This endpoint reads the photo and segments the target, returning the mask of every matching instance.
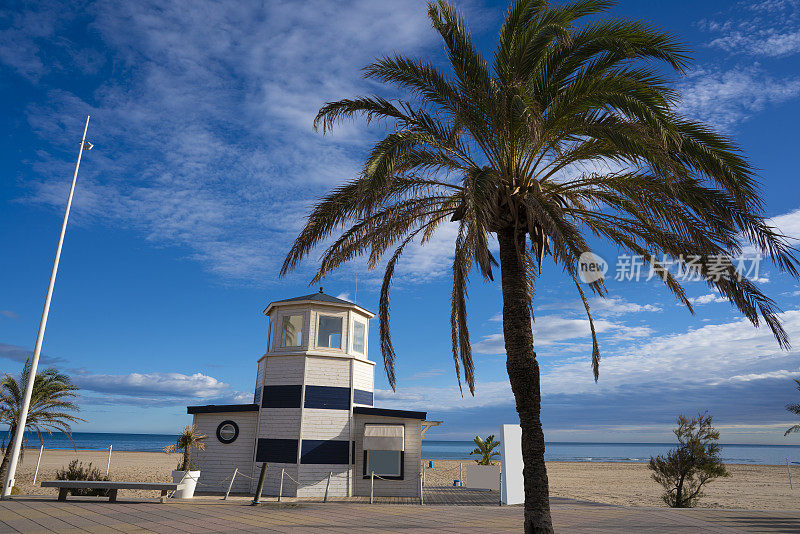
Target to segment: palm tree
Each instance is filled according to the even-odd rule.
[[[476,444],[476,448],[468,454],[480,456],[475,460],[478,465],[495,465],[494,457],[501,456],[499,452],[495,450],[500,444],[500,442],[495,440],[495,435],[490,435],[484,440],[477,435],[473,440]]]
[[[290,271],[317,246],[331,238],[312,283],[351,259],[366,255],[371,269],[388,255],[379,302],[380,342],[389,384],[395,388],[394,353],[389,331],[389,292],[397,262],[411,242],[426,243],[449,222],[456,223],[451,306],[452,354],[460,388],[462,373],[472,395],[475,389],[473,362],[467,324],[467,284],[472,268],[491,281],[498,263],[501,276],[506,365],[522,429],[526,532],[552,532],[544,454],[545,444],[540,415],[540,376],[532,335],[533,293],[545,259],[551,259],[573,282],[588,314],[593,344],[591,366],[598,379],[600,355],[586,294],[578,281],[580,256],[590,250],[589,237],[603,239],[631,254],[643,255],[678,301],[693,311],[679,280],[659,258],[692,258],[698,273],[756,325],[766,322],[783,348],[789,340],[780,323],[776,304],[723,258],[739,254],[743,243],[751,244],[780,269],[797,277],[797,261],[787,239],[764,221],[758,181],[751,166],[732,141],[676,111],[677,93],[656,69],[660,65],[682,74],[690,62],[687,50],[671,35],[643,22],[612,18],[578,24],[583,17],[606,12],[613,3],[606,0],[576,0],[559,7],[542,0],[517,0],[510,6],[489,66],[476,49],[464,20],[452,5],[440,0],[427,6],[429,18],[444,42],[449,61],[449,73],[429,62],[396,55],[380,58],[363,69],[365,77],[408,91],[410,99],[390,101],[379,96],[363,96],[324,104],[314,122],[324,133],[340,121],[360,117],[388,125],[391,131],[371,149],[359,176],[333,190],[315,205],[284,261],[281,276]],[[597,295],[607,295],[602,278],[584,286]],[[499,259],[492,253],[494,236],[499,246]]]
[[[167,453],[171,453],[176,451],[182,451],[182,457],[181,462],[178,466],[178,471],[187,471],[191,470],[191,449],[205,450],[205,445],[204,441],[207,436],[200,434],[195,425],[187,425],[177,439],[175,444],[171,444],[162,449]]]
[[[800,403],[794,403],[786,405],[786,410],[796,415],[800,415]],[[796,432],[800,432],[800,424],[794,425],[786,430],[784,436]],[[800,391],[800,379],[794,379],[797,386],[797,390]]]
[[[77,412],[80,408],[71,400],[77,396],[78,387],[71,383],[70,377],[54,368],[47,368],[41,372],[37,372],[33,387],[26,424],[26,431],[34,430],[43,444],[43,430],[49,434],[54,430],[64,433],[71,441],[71,424],[84,420],[68,412]],[[0,469],[0,478],[4,477],[12,448],[11,444],[17,431],[24,394],[31,368],[30,360],[26,360],[19,378],[6,374],[0,381],[0,422],[9,425],[7,444]]]

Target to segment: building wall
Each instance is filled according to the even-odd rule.
[[[303,371],[304,373],[303,363],[304,355],[270,355],[264,358],[265,366],[263,385],[276,385],[299,384],[303,384]]]
[[[317,385],[350,388],[350,360],[345,358],[325,357],[308,357],[306,364],[306,385]]]
[[[284,469],[287,476],[284,476],[283,491],[282,496],[287,497],[296,497],[298,489],[297,484],[291,479],[299,480],[298,475],[298,468],[297,464],[274,463],[269,462],[262,492],[262,496],[277,496],[280,488],[281,470]],[[250,480],[250,486],[249,493],[254,494],[256,490],[262,463],[257,463],[254,472],[253,480]]]
[[[328,490],[328,495],[332,497],[334,496],[341,497],[347,496],[348,492],[348,483],[350,475],[350,466],[337,464],[317,464],[313,465],[300,465],[300,477],[301,487],[298,493],[298,497],[324,497],[329,474],[331,474],[330,486]]]
[[[353,360],[353,383],[354,389],[372,392],[374,391],[374,371],[375,367],[374,363],[361,361],[356,359],[357,360]]]
[[[370,492],[370,479],[363,476],[364,462],[364,452],[363,447],[364,429],[365,423],[392,424],[405,424],[404,476],[403,480],[381,480],[376,478],[374,482],[374,496],[398,496],[415,497],[419,495],[421,456],[421,421],[416,419],[407,419],[391,417],[355,414],[354,425],[355,446],[354,495],[359,496],[368,496]]]
[[[194,422],[200,433],[206,435],[204,451],[193,451],[193,455],[199,465],[201,472],[197,491],[225,492],[236,467],[245,475],[250,475],[253,459],[256,428],[257,412],[252,412],[210,413],[194,414]],[[225,444],[217,439],[216,432],[219,424],[227,420],[234,421],[239,428],[239,435],[233,443]],[[250,492],[249,479],[237,476],[231,492]]]

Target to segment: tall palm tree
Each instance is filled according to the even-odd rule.
[[[43,440],[43,431],[49,434],[53,431],[63,432],[71,441],[71,424],[84,420],[69,412],[76,412],[80,409],[72,400],[77,394],[78,387],[71,383],[70,377],[53,368],[47,368],[41,372],[37,372],[31,397],[25,431],[35,431],[41,443]],[[31,369],[30,359],[26,361],[19,378],[6,373],[0,381],[0,423],[9,425],[7,445],[5,449],[0,470],[0,478],[4,477],[12,448],[11,444],[18,427],[25,389]]]
[[[324,133],[342,120],[358,117],[387,124],[392,131],[372,148],[358,177],[333,190],[314,207],[283,263],[284,276],[317,246],[332,237],[312,284],[349,260],[365,254],[372,269],[388,254],[379,303],[380,342],[389,383],[395,388],[394,358],[389,328],[389,290],[398,260],[411,242],[426,243],[451,221],[459,227],[454,249],[451,317],[453,358],[460,388],[462,375],[474,395],[474,373],[466,310],[468,277],[473,268],[490,281],[498,264],[501,276],[506,365],[521,424],[524,467],[526,532],[552,532],[544,454],[545,445],[540,416],[540,379],[532,332],[533,291],[546,258],[553,260],[574,283],[588,315],[593,344],[591,367],[597,380],[600,355],[586,294],[578,280],[580,255],[591,250],[589,239],[603,240],[649,261],[664,284],[692,312],[692,307],[679,280],[659,258],[695,257],[696,273],[731,301],[755,326],[765,321],[782,347],[789,346],[775,303],[723,258],[738,255],[744,242],[752,245],[780,269],[797,277],[797,261],[787,239],[764,221],[757,176],[733,142],[700,123],[676,112],[677,93],[656,69],[662,66],[682,74],[690,62],[687,50],[674,37],[646,23],[613,18],[581,23],[581,18],[607,11],[613,3],[606,0],[578,0],[556,7],[543,0],[517,0],[510,6],[489,66],[476,49],[464,20],[453,6],[442,0],[428,5],[429,18],[444,42],[450,65],[446,72],[429,61],[394,55],[381,58],[364,68],[365,77],[408,91],[410,99],[390,101],[379,96],[364,96],[324,104],[314,122]],[[602,278],[584,286],[599,296],[607,295]],[[492,252],[494,235],[499,246],[499,259]]]

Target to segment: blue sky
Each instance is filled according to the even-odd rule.
[[[172,433],[188,422],[186,404],[250,401],[256,362],[266,347],[266,321],[261,312],[269,301],[308,293],[312,261],[284,280],[277,279],[279,264],[311,203],[333,186],[354,176],[367,149],[384,131],[381,125],[346,124],[327,137],[312,130],[312,119],[323,102],[365,93],[397,94],[361,79],[359,69],[377,55],[396,52],[444,61],[442,47],[426,20],[424,3],[416,0],[331,2],[309,0],[302,2],[7,2],[0,14],[0,162],[0,371],[17,372],[33,345],[80,132],[86,115],[92,115],[88,138],[96,145],[83,162],[45,341],[42,361],[70,372],[81,388],[82,423],[75,430]],[[588,328],[572,285],[558,271],[545,269],[536,291],[536,346],[542,367],[546,437],[555,441],[664,441],[676,415],[710,408],[726,442],[798,443],[781,432],[795,422],[782,406],[799,400],[791,378],[800,376],[800,284],[763,263],[758,282],[786,311],[782,319],[797,348],[782,353],[767,329],[756,330],[701,282],[687,284],[698,313],[693,317],[655,282],[609,282],[611,300],[594,302],[603,358],[599,383],[592,382]],[[695,65],[678,84],[683,113],[708,121],[740,143],[761,175],[767,215],[789,236],[800,236],[800,197],[797,193],[797,127],[800,111],[800,4],[790,1],[740,2],[621,1],[612,14],[646,19],[678,34],[694,51]],[[378,405],[428,410],[429,417],[446,421],[428,437],[454,439],[495,432],[500,423],[517,422],[502,355],[500,286],[473,277],[469,305],[478,382],[475,398],[459,396],[450,356],[449,301],[453,228],[445,228],[434,242],[403,257],[392,298],[392,328],[398,356],[398,392],[389,392],[381,364],[375,367]],[[358,277],[358,303],[374,311],[380,274],[356,262],[324,281],[325,292],[353,299]],[[507,4],[472,0],[459,2],[483,51],[490,51]],[[597,251],[613,264],[618,252],[596,242]],[[381,361],[374,321],[369,356]]]

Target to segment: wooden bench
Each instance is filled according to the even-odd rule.
[[[59,492],[58,501],[65,501],[68,493],[70,489],[102,489],[109,490],[109,502],[116,502],[118,490],[123,489],[146,490],[161,490],[161,501],[164,502],[168,491],[175,491],[183,488],[186,484],[170,483],[146,482],[95,481],[80,481],[58,480],[56,481],[43,481],[40,486],[59,488]]]

